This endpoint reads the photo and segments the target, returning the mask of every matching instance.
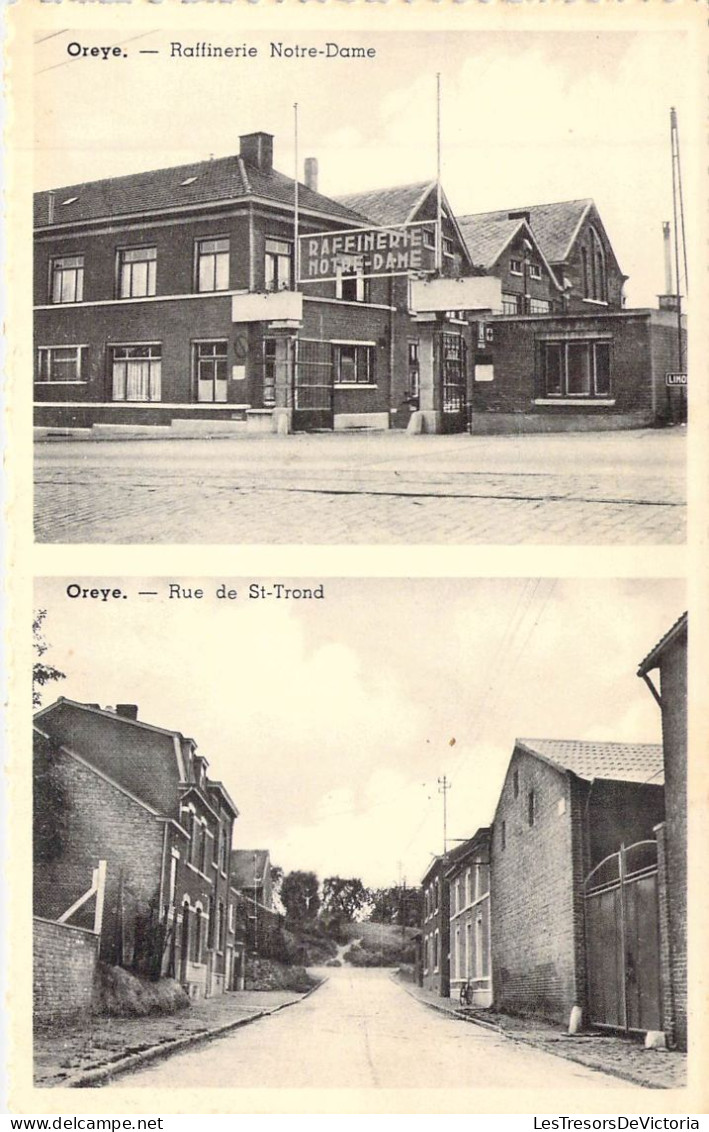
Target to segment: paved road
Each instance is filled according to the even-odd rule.
[[[683,429],[515,437],[413,436],[398,433],[151,441],[61,441],[37,445],[35,484],[36,537],[39,542],[87,543],[332,544],[559,544],[680,543],[685,537],[685,450]]]
[[[115,1080],[112,1087],[200,1088],[219,1087],[263,1087],[266,1082],[284,1088],[464,1088],[509,1086],[518,1089],[553,1085],[558,1089],[588,1087],[629,1088],[628,1083],[520,1044],[479,1027],[444,1016],[413,999],[385,971],[345,968],[327,970],[328,982],[302,1003],[203,1046]]]

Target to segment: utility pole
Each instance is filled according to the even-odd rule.
[[[678,370],[682,372],[684,368],[684,354],[682,336],[682,299],[680,279],[680,236],[681,240],[684,275],[685,295],[688,290],[687,263],[680,156],[678,123],[675,107],[670,110],[671,142],[673,210],[675,257],[675,274],[677,309]]]
[[[443,797],[443,853],[444,859],[447,855],[447,794],[452,785],[445,774],[437,779],[438,783],[439,792]]]

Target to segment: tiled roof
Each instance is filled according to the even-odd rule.
[[[509,220],[509,213],[528,213],[530,226],[542,252],[550,264],[559,263],[566,258],[572,240],[586,212],[594,203],[590,198],[520,207],[458,217],[459,223],[465,233],[467,223],[475,221],[483,226]],[[474,249],[470,247],[471,253],[475,257]]]
[[[684,612],[658,642],[650,652],[641,662],[638,669],[638,675],[641,676],[655,668],[658,664],[662,653],[673,640],[683,632],[687,633],[688,613]]]
[[[403,224],[409,219],[416,206],[420,204],[430,190],[434,187],[435,183],[428,181],[361,192],[341,195],[336,198],[340,204],[354,210],[376,224],[383,226]]]
[[[473,262],[478,265],[488,269],[493,266],[506,246],[508,245],[523,223],[520,219],[510,220],[506,214],[486,213],[459,218],[459,224]]]
[[[247,888],[252,889],[256,886],[263,884],[270,856],[269,850],[249,850],[240,849],[231,851],[231,883],[237,888]]]
[[[217,159],[68,186],[54,190],[54,224],[60,224],[137,214],[148,214],[156,211],[257,197],[293,207],[295,181],[274,170],[268,174],[236,155]],[[301,208],[347,221],[354,225],[363,223],[364,218],[342,204],[299,184],[299,204]],[[48,224],[49,190],[35,194],[35,225],[40,227]]]
[[[663,768],[663,747],[659,744],[633,744],[606,742],[539,739],[517,739],[515,747],[537,756],[563,770],[567,770],[584,779],[606,779],[642,783],[650,782],[661,785],[664,781]]]

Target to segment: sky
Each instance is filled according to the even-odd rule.
[[[170,41],[239,45],[244,39],[221,32],[142,32],[125,27],[117,38],[94,31],[56,33],[37,43],[35,75],[35,189],[42,189],[236,153],[240,134],[262,129],[275,135],[275,168],[293,175],[293,103],[298,102],[300,158],[313,154],[319,159],[321,191],[329,195],[431,179],[436,177],[436,73],[441,73],[442,183],[457,214],[589,197],[596,201],[623,271],[631,278],[626,288],[628,306],[656,305],[656,294],[665,290],[661,223],[672,218],[669,107],[678,108],[685,181],[696,158],[688,125],[694,92],[690,91],[684,32],[477,32],[347,33],[339,42],[376,47],[375,59],[270,59],[270,41],[295,44],[293,35],[249,35],[248,44],[260,48],[256,59],[170,59]],[[69,43],[100,44],[120,42],[128,57],[112,62],[68,57]],[[315,31],[299,38],[319,47],[334,36]]]
[[[660,711],[636,670],[644,657],[685,608],[683,587],[678,580],[498,579],[327,579],[324,600],[247,600],[249,582],[270,585],[272,579],[223,579],[240,594],[234,602],[215,598],[220,579],[183,579],[185,588],[203,587],[204,599],[167,598],[167,585],[180,579],[80,579],[80,586],[120,587],[129,597],[108,601],[68,598],[66,577],[36,579],[35,607],[46,609],[47,660],[67,675],[44,691],[44,705],[59,695],[106,706],[124,702],[139,704],[139,719],[192,736],[210,763],[209,776],[223,781],[239,808],[234,847],[269,847],[273,862],[285,868],[360,877],[370,886],[417,882],[443,844],[443,807],[437,779],[448,778],[448,838],[465,839],[490,822],[516,737],[660,742]],[[139,598],[138,590],[158,590],[156,598]],[[302,579],[294,585],[315,585],[319,579]]]

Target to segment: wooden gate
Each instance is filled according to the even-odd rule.
[[[641,841],[605,858],[587,877],[584,885],[589,1015],[590,1024],[629,1031],[661,1030],[659,922],[657,886],[657,842]]]
[[[333,429],[334,413],[333,367],[332,345],[328,341],[298,337],[295,342],[293,401],[293,429],[307,431]]]
[[[465,431],[468,417],[467,394],[467,355],[466,342],[460,332],[442,330],[438,338],[438,368],[441,391],[442,426],[445,433]]]

